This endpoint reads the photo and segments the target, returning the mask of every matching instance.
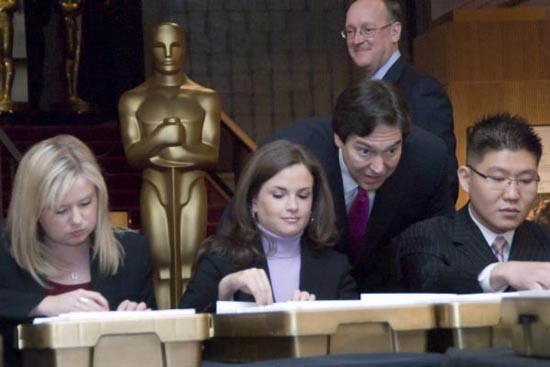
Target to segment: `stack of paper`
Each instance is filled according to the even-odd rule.
[[[140,311],[121,311],[99,312],[74,312],[61,314],[55,317],[48,317],[36,318],[33,320],[33,324],[39,324],[60,321],[91,320],[126,320],[159,318],[195,314],[195,309],[172,309],[174,310]]]

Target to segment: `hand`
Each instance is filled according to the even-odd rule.
[[[498,289],[507,285],[517,290],[533,290],[550,289],[550,262],[522,261],[510,261],[497,264],[491,272],[490,279],[490,284],[493,289]]]
[[[306,291],[301,291],[297,289],[297,290],[294,291],[292,297],[288,300],[291,301],[314,301],[317,299],[316,298],[315,294],[310,293]]]
[[[80,289],[58,295],[45,297],[29,314],[29,316],[56,316],[63,313],[74,312],[88,312],[109,311],[109,305],[107,300],[98,292],[81,289]]]
[[[125,300],[121,302],[117,308],[117,311],[140,311],[149,310],[151,309],[147,307],[146,303],[142,302],[139,303],[127,300]]]
[[[181,145],[185,141],[186,137],[186,132],[184,126],[180,122],[179,118],[165,118],[162,124],[160,124],[156,127],[155,132],[158,139],[169,146]]]
[[[257,305],[268,305],[273,303],[272,289],[267,275],[263,269],[251,268],[227,275],[221,280],[218,286],[218,298],[221,300],[229,300],[237,291],[241,291],[245,293],[250,294],[254,297]]]

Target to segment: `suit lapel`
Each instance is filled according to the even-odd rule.
[[[359,254],[360,259],[364,258],[371,250],[379,245],[383,239],[381,237],[388,232],[387,228],[393,224],[399,214],[399,210],[396,210],[399,206],[403,193],[403,188],[397,175],[397,170],[393,175],[386,180],[380,189],[376,191],[374,203],[362,243]]]
[[[390,82],[396,83],[399,81],[406,65],[406,62],[402,55],[400,56],[383,77],[383,80],[392,81]]]
[[[453,243],[457,251],[463,252],[466,259],[473,261],[477,263],[487,264],[498,261],[479,229],[475,224],[470,216],[467,204],[455,215]]]
[[[300,278],[300,290],[307,290],[311,293],[318,294],[319,284],[323,278],[323,273],[327,270],[315,265],[316,256],[311,248],[306,244],[302,243],[301,261]]]
[[[510,254],[510,260],[532,260],[536,258],[537,250],[536,245],[536,241],[532,234],[527,231],[524,224],[522,224],[515,231]]]

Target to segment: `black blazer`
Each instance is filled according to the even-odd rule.
[[[149,258],[149,249],[148,242],[145,237],[132,232],[116,233],[117,239],[121,242],[125,255],[123,264],[116,275],[103,278],[99,274],[99,268],[97,260],[92,263],[91,276],[91,290],[99,292],[108,300],[111,310],[115,310],[122,301],[126,299],[137,302],[145,301],[150,308],[156,308],[156,304],[152,284],[152,276]],[[6,232],[2,232],[0,239],[0,328],[4,342],[5,366],[18,365],[19,354],[13,348],[13,340],[15,325],[29,321],[27,314],[47,296],[47,290],[41,287],[28,273],[18,266],[9,252],[6,237]]]
[[[458,184],[457,171],[458,165],[456,157],[456,141],[454,133],[453,114],[452,106],[445,90],[436,80],[426,73],[407,62],[402,55],[392,66],[383,78],[396,84],[404,96],[408,103],[413,123],[443,139],[447,147],[449,158],[449,173],[451,192],[455,196],[452,198],[456,201],[458,194]]]
[[[329,248],[316,249],[302,243],[300,278],[300,290],[315,294],[317,300],[357,299],[358,295],[355,282],[350,274],[350,264],[345,256]],[[207,255],[199,262],[196,272],[188,285],[179,305],[180,308],[195,308],[197,312],[214,312],[218,295],[218,285],[222,278],[236,271],[232,264],[231,258],[211,255]],[[253,302],[254,298],[249,294],[238,292],[234,295],[234,301],[246,301]],[[265,257],[248,267],[263,268],[270,279],[267,261]],[[259,248],[263,254],[263,248],[259,244]]]
[[[405,140],[399,165],[395,171],[376,192],[375,200],[360,249],[358,263],[354,266],[353,273],[360,291],[387,291],[396,289],[394,275],[396,254],[390,240],[412,224],[431,217],[443,215],[454,216],[454,202],[450,193],[447,170],[448,166],[446,147],[442,140],[420,128],[413,126],[411,133]],[[309,118],[290,123],[269,137],[268,141],[286,139],[302,144],[311,150],[320,161],[325,170],[333,196],[338,225],[342,235],[335,248],[344,253],[349,253],[349,235],[342,178],[337,149],[334,140],[330,117],[321,118]]]
[[[477,278],[479,274],[487,265],[498,261],[479,229],[472,219],[466,206],[456,213],[455,219],[441,217],[433,218],[413,226],[403,233],[398,240],[399,258],[401,272],[400,276],[401,282],[408,291],[423,292],[478,293],[482,291]],[[515,231],[509,260],[532,261],[550,261],[550,231],[535,223],[524,221]]]

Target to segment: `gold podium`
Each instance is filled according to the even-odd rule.
[[[506,346],[511,346],[511,337],[510,330],[501,323],[501,301],[471,302],[453,302],[436,305],[435,311],[437,316],[438,328],[450,331],[452,338],[449,346],[455,347],[461,349],[479,349]]]
[[[503,322],[511,328],[512,332],[512,344],[516,352],[519,354],[531,357],[550,357],[550,350],[548,347],[548,339],[550,336],[550,291],[547,290],[543,291],[531,291],[519,292],[517,297],[503,299],[502,304],[502,314]]]
[[[123,318],[103,319],[61,320],[34,325],[19,325],[18,330],[18,346],[23,352],[23,366],[60,367],[124,367],[128,366],[169,367],[200,367],[202,342],[209,337],[209,314],[186,314],[181,315],[159,311],[142,312],[140,316],[132,315]]]
[[[205,345],[204,359],[229,362],[241,362],[281,358],[315,356],[334,354],[380,352],[426,352],[427,330],[437,327],[433,305],[419,305],[380,307],[366,307],[361,305],[360,301],[337,301],[348,305],[344,307],[337,306],[333,309],[292,310],[277,312],[265,312],[234,314],[221,314],[213,315],[213,337]]]

